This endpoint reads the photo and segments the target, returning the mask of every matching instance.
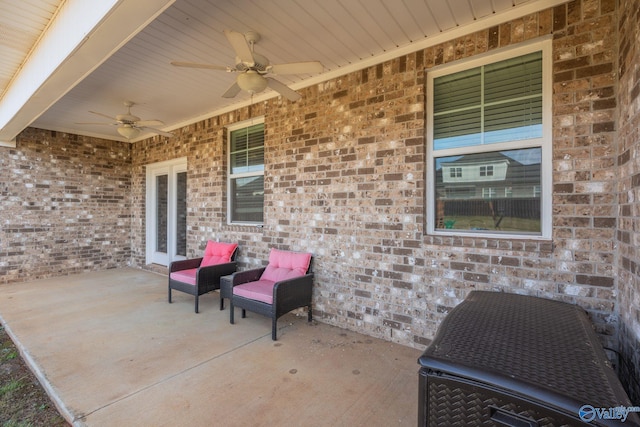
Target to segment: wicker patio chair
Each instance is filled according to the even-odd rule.
[[[195,313],[199,313],[199,296],[220,288],[220,277],[232,274],[237,270],[237,264],[235,260],[238,244],[236,243],[226,243],[209,241],[205,249],[203,257],[177,261],[172,262],[169,267],[168,294],[168,302],[172,303],[172,290],[178,290],[195,296]],[[221,299],[221,310],[223,308]]]
[[[245,318],[247,310],[272,318],[272,339],[277,341],[277,319],[283,315],[297,308],[307,307],[308,315],[308,321],[312,322],[312,311],[311,307],[312,295],[313,275],[310,271],[310,267],[312,255],[308,253],[293,252],[271,249],[268,265],[266,267],[234,273],[232,277],[233,289],[230,300],[230,323],[234,324],[234,307],[242,307],[242,317]]]

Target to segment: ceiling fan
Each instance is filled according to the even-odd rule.
[[[79,123],[77,124],[108,125],[117,126],[118,133],[127,139],[135,138],[142,131],[149,131],[161,135],[169,137],[173,136],[173,133],[162,131],[151,126],[160,126],[164,124],[161,120],[142,120],[138,117],[131,114],[131,107],[136,104],[130,101],[125,101],[124,104],[127,109],[127,113],[123,114],[119,114],[114,117],[98,112],[90,111],[89,112],[109,119],[113,122],[109,123],[102,122],[92,123]]]
[[[181,67],[200,68],[233,72],[239,72],[235,82],[227,90],[222,96],[226,98],[234,98],[242,89],[252,94],[259,93],[268,87],[276,91],[289,100],[296,101],[301,98],[300,94],[274,78],[266,76],[270,74],[311,74],[323,72],[324,68],[320,62],[313,61],[277,64],[270,64],[268,58],[255,52],[253,47],[262,37],[256,32],[250,31],[245,34],[230,30],[224,30],[225,36],[236,53],[235,67],[174,61],[170,64]]]

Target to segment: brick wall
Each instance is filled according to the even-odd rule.
[[[124,266],[129,262],[130,256],[130,146],[121,143],[30,128],[21,133],[17,139],[17,148],[0,148],[0,284]]]
[[[553,202],[554,224],[555,267],[565,278],[558,283],[557,291],[562,299],[579,303],[589,310],[595,323],[606,337],[605,344],[615,348],[616,318],[610,314],[616,311],[615,286],[616,207],[618,202],[615,190],[617,173],[615,144],[616,81],[615,60],[617,55],[615,1],[594,1],[571,2],[554,10],[554,198]],[[566,16],[558,12],[566,7]]]
[[[189,252],[194,255],[201,251],[207,238],[240,241],[240,260],[244,267],[256,265],[266,258],[269,246],[313,252],[316,277],[314,305],[317,319],[416,347],[428,344],[442,318],[473,289],[490,289],[526,293],[578,303],[587,309],[607,345],[616,346],[616,286],[615,257],[617,204],[615,130],[616,94],[616,9],[614,0],[578,0],[411,54],[305,89],[303,99],[294,105],[276,98],[222,117],[216,117],[181,130],[179,137],[165,142],[161,137],[135,145],[133,157],[134,231],[134,263],[143,266],[144,164],[187,155],[189,163]],[[553,33],[554,79],[554,241],[424,236],[424,69],[540,37]],[[224,125],[264,114],[266,127],[265,228],[226,226]]]
[[[618,292],[620,325],[619,338],[622,360],[627,362],[621,364],[622,378],[636,403],[640,402],[640,324],[640,230],[639,216],[640,200],[640,50],[638,46],[640,42],[640,0],[620,1],[619,22],[620,55],[616,65],[619,76],[619,96],[617,164],[619,168],[619,179],[617,191],[619,197],[617,235],[618,253]]]

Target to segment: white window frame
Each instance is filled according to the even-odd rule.
[[[505,198],[509,198],[513,197],[513,191],[512,187],[508,187],[504,189],[504,196]]]
[[[490,199],[494,198],[497,194],[496,189],[493,187],[483,187],[482,190],[482,198],[485,199]]]
[[[257,117],[230,125],[227,128],[227,225],[234,225],[261,226],[264,224],[264,209],[263,212],[263,222],[253,222],[233,221],[232,214],[232,180],[237,178],[264,175],[264,169],[260,172],[253,172],[232,174],[231,170],[231,133],[248,127],[260,124],[264,124],[264,117]]]
[[[456,235],[478,237],[541,239],[550,240],[552,233],[552,37],[545,37],[537,40],[452,63],[435,67],[427,71],[427,136],[426,163],[427,179],[425,204],[426,214],[426,234],[443,235]],[[433,147],[434,78],[532,53],[537,51],[542,51],[542,137],[530,140],[521,140],[468,147],[437,150],[437,157]],[[492,233],[491,231],[481,232],[468,232],[452,229],[436,229],[435,187],[436,175],[434,163],[435,158],[459,155],[463,151],[468,154],[495,151],[502,151],[525,148],[541,148],[542,155],[541,164],[541,229],[539,234],[511,232]]]
[[[483,177],[492,177],[493,175],[493,166],[491,165],[488,165],[484,166],[480,166],[480,176]]]

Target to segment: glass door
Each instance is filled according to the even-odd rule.
[[[178,259],[184,259],[186,255],[187,168],[187,167],[186,158],[171,161],[147,165],[146,234],[146,260],[147,264],[153,263],[168,266],[171,261]]]

